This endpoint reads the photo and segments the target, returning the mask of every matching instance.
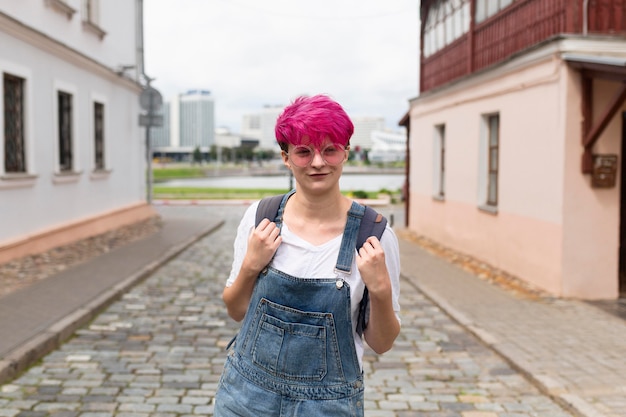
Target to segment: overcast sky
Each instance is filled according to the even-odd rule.
[[[298,95],[328,94],[342,104],[350,116],[383,116],[388,127],[394,128],[408,109],[408,100],[417,96],[418,74],[418,1],[412,0],[173,0],[144,0],[144,17],[145,71],[156,80],[151,84],[160,91],[166,101],[174,95],[193,89],[210,90],[215,100],[216,125],[239,133],[242,114],[258,112],[264,105],[286,105]]]

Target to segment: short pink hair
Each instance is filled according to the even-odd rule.
[[[341,105],[326,95],[317,95],[313,96],[301,96],[295,99],[292,104],[286,107],[276,121],[275,133],[277,141],[283,150],[286,150],[288,144],[296,145],[305,144],[318,147],[328,139],[333,143],[340,144],[347,147],[354,130],[353,123]],[[304,136],[308,137],[305,143]]]

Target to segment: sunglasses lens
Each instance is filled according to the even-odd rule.
[[[313,157],[314,153],[313,149],[306,146],[296,146],[289,154],[291,157],[293,163],[297,166],[302,167],[306,167],[311,161]]]
[[[345,148],[338,144],[332,144],[323,148],[320,152],[320,154],[325,163],[333,166],[341,164],[344,160],[345,156]],[[307,167],[312,161],[316,151],[310,147],[302,145],[297,146],[288,154],[294,164],[299,167]]]
[[[324,147],[321,152],[322,157],[327,164],[332,165],[337,165],[343,162],[345,155],[345,149],[339,145],[335,144]]]

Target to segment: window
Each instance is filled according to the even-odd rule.
[[[26,167],[24,121],[24,90],[25,80],[19,77],[7,74],[3,74],[3,87],[4,95],[3,99],[4,111],[4,171],[7,173],[26,173]]]
[[[59,171],[64,172],[73,171],[73,139],[72,122],[73,116],[72,101],[73,99],[71,94],[60,91],[58,93],[58,131]]]
[[[54,10],[60,13],[65,14],[68,19],[71,19],[76,10],[69,5],[68,5],[66,1],[62,0],[46,0],[46,5],[50,7]]]
[[[476,0],[475,13],[475,21],[479,23],[485,20],[489,17],[495,15],[496,13],[512,4],[515,0]]]
[[[105,170],[104,145],[104,104],[98,102],[94,102],[93,114],[94,118],[94,151],[95,165],[94,167],[96,171],[101,171]]]
[[[445,142],[445,125],[439,125],[435,127],[434,135],[433,158],[433,166],[434,170],[433,175],[434,180],[433,185],[433,196],[437,199],[445,199],[445,153],[446,149]]]
[[[97,25],[99,24],[99,4],[98,0],[83,0],[83,20]]]
[[[470,23],[470,0],[439,0],[429,8],[424,27],[424,31],[423,52],[425,58],[443,48],[469,31]]]
[[[82,7],[82,12],[83,28],[99,37],[102,40],[107,33],[102,29],[100,19],[100,9],[99,0],[83,0]]]
[[[499,158],[499,115],[488,116],[488,140],[489,138],[488,147],[488,177],[487,198],[486,203],[490,206],[498,206],[498,188]]]

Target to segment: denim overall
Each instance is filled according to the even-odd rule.
[[[354,202],[349,212],[336,265],[337,276],[325,279],[293,277],[271,267],[265,268],[257,279],[248,309],[234,347],[230,350],[218,388],[214,412],[216,417],[246,416],[260,417],[289,416],[319,417],[326,416],[363,416],[363,379],[354,344],[349,286],[341,277],[341,273],[350,274],[357,235],[364,210],[363,206]],[[284,207],[289,194],[282,200],[275,222],[281,227]]]

